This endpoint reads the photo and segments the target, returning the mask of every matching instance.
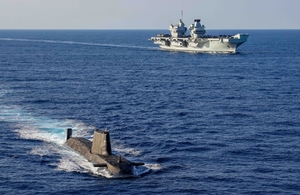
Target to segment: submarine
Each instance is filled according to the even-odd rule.
[[[109,131],[105,130],[98,130],[98,129],[94,131],[93,142],[87,139],[82,137],[72,137],[72,129],[68,128],[66,131],[66,145],[71,149],[78,153],[84,157],[90,162],[92,163],[94,167],[100,167],[107,168],[108,172],[113,176],[135,176],[133,170],[135,166],[141,166],[145,164],[142,162],[132,162],[121,156],[113,154],[111,149],[110,136]]]

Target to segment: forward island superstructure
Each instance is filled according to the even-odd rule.
[[[155,37],[151,37],[150,40],[161,47],[162,49],[172,51],[181,51],[198,53],[202,52],[215,53],[236,53],[236,49],[242,44],[247,41],[249,34],[244,33],[240,33],[235,35],[221,35],[217,36],[207,35],[206,34],[205,26],[200,23],[201,19],[195,19],[193,24],[189,26],[190,35],[186,35],[187,28],[185,26],[182,20],[180,18],[178,25],[170,25],[169,29],[171,34],[159,34]]]

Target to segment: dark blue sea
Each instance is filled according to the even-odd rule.
[[[300,194],[300,30],[211,30],[209,34],[232,34],[242,32],[250,34],[247,42],[239,47],[237,54],[197,54],[162,51],[147,38],[166,31],[157,30],[0,30],[0,194],[41,194],[46,195],[63,194],[67,195],[80,194],[229,194]],[[113,153],[119,154],[130,160],[145,162],[145,166],[135,169],[136,177],[126,178],[111,178],[104,169],[95,168],[82,157],[64,146],[66,128],[73,128],[75,136],[81,136],[91,139],[95,128],[110,130]]]

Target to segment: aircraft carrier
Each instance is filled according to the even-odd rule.
[[[190,35],[186,35],[187,28],[180,18],[178,25],[170,25],[169,29],[171,34],[159,34],[155,37],[151,37],[149,40],[153,41],[155,44],[159,45],[161,49],[171,51],[179,51],[199,53],[203,52],[206,53],[236,53],[237,48],[241,45],[247,41],[249,34],[245,33],[241,33],[233,35],[220,35],[216,36],[210,35],[206,35],[205,26],[200,23],[201,19],[195,19],[193,24],[189,26]]]

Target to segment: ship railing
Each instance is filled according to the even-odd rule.
[[[231,38],[235,35],[202,35],[204,36],[200,36],[200,38]]]
[[[157,34],[157,37],[171,37],[171,35],[169,34]]]

